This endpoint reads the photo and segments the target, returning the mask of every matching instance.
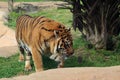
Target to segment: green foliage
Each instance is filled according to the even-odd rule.
[[[32,60],[32,65],[33,69],[32,70],[27,72],[28,71],[24,71],[24,64],[25,66],[24,62],[18,62],[18,54],[17,54],[15,55],[14,55],[10,57],[6,58],[0,57],[0,78],[7,77],[9,77],[17,75],[25,75],[29,74],[33,72],[35,72],[35,70],[34,65]],[[48,57],[44,56],[43,57],[44,69],[47,70],[47,69],[56,68],[57,64],[55,61],[49,59]]]
[[[13,12],[11,13],[10,13],[8,17],[9,19],[8,18],[8,23],[4,23],[10,27],[10,28],[15,29],[16,23],[16,21],[17,17],[21,15],[22,14],[18,13]]]
[[[116,43],[115,46],[115,51],[118,52],[120,52],[120,34],[115,38],[116,40],[115,39]]]
[[[81,37],[74,39],[73,44],[74,48],[77,49],[81,47],[87,47],[85,45],[89,44],[88,43],[86,40]]]
[[[82,67],[87,66],[91,67],[89,66],[100,67],[109,66],[120,65],[120,56],[119,52],[120,48],[119,49],[120,42],[118,42],[118,46],[117,49],[116,47],[117,51],[113,51],[101,50],[96,50],[94,47],[90,49],[87,48],[89,47],[85,46],[89,44],[89,42],[88,42],[81,37],[78,38],[74,39],[74,43],[75,53],[74,53],[75,55],[67,60],[66,61],[67,64],[65,65],[68,67],[75,67],[77,66]],[[79,62],[79,57],[82,58],[81,62]],[[70,64],[71,63],[73,64]]]
[[[23,65],[23,63],[18,63],[17,55],[13,55],[15,56],[12,56],[8,58],[2,58],[1,56],[0,61],[0,78],[5,77],[10,77],[18,74],[22,71]]]

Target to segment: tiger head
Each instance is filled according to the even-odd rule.
[[[52,56],[50,56],[50,58],[56,60],[54,61],[60,62],[61,60],[65,60],[66,59],[74,53],[73,46],[72,37],[70,33],[70,29],[67,29],[63,30],[57,30],[59,31],[55,30],[54,32],[55,38],[54,53],[53,52]]]

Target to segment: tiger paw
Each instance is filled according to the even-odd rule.
[[[57,54],[52,54],[50,57],[50,59],[55,60],[55,58],[59,55]]]
[[[24,70],[27,71],[31,71],[32,69],[32,67],[30,66],[26,66]]]
[[[58,65],[58,68],[63,68],[65,66],[61,65]]]
[[[18,62],[24,62],[24,59],[19,59]]]

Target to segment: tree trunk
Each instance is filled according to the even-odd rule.
[[[8,0],[8,11],[11,12],[13,11],[13,0]]]
[[[111,36],[116,35],[114,36],[119,35],[120,31],[120,1],[118,0],[113,1],[115,0],[72,0],[72,4],[73,8],[72,10],[73,16],[73,25],[74,29],[78,28],[82,34],[83,36],[87,36],[85,37],[87,41],[88,41],[93,45],[94,45],[96,49],[107,49],[107,43],[109,42],[108,38]],[[111,47],[113,47],[112,45]]]

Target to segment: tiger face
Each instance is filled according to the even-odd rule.
[[[70,29],[66,29],[63,35],[63,32],[61,36],[58,30],[58,32],[54,32],[55,34],[56,40],[55,44],[56,43],[54,47],[54,53],[51,57],[50,55],[50,58],[56,60],[54,61],[60,62],[65,60],[74,53],[73,46],[72,38],[70,34]],[[60,35],[60,36],[59,37],[59,35]]]

